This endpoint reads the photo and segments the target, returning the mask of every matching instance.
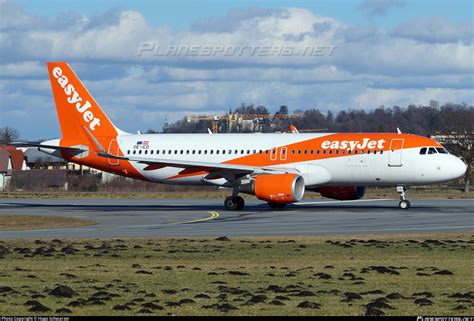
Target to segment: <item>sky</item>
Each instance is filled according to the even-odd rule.
[[[19,129],[22,139],[43,139],[61,137],[46,67],[47,61],[67,61],[100,105],[119,128],[131,132],[150,128],[160,129],[165,119],[172,122],[187,115],[222,114],[245,103],[265,106],[272,112],[281,105],[288,105],[290,110],[315,108],[336,112],[348,108],[369,110],[382,106],[425,105],[432,101],[474,104],[474,9],[472,1],[394,0],[233,1],[201,0],[126,1],[100,0],[64,1],[0,0],[0,127],[9,126]]]

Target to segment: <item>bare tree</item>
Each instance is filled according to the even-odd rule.
[[[464,176],[465,192],[469,192],[472,179],[472,164],[474,160],[474,122],[472,121],[474,118],[474,108],[471,106],[461,105],[445,104],[441,110],[442,116],[440,121],[442,132],[446,134],[445,143],[450,150],[456,155],[462,158],[467,165],[467,169]]]
[[[18,130],[8,126],[7,126],[0,128],[0,144],[7,145],[14,141],[18,140],[19,136],[19,134]]]

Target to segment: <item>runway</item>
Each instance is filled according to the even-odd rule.
[[[42,230],[0,231],[0,238],[115,238],[138,237],[166,237],[233,236],[274,236],[376,234],[390,233],[474,231],[474,200],[412,200],[412,207],[408,211],[398,209],[398,200],[364,200],[343,202],[327,200],[310,200],[291,205],[284,210],[272,210],[263,202],[249,199],[243,211],[224,211],[223,200],[217,199],[72,199],[0,199],[0,215],[5,214],[59,216],[80,218],[96,221],[97,225],[77,228]]]

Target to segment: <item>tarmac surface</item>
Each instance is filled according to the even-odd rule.
[[[17,215],[35,215],[73,217],[96,221],[97,225],[77,228],[38,230],[0,231],[0,239],[29,238],[103,238],[158,237],[241,236],[260,236],[337,235],[424,232],[447,232],[474,231],[474,200],[412,200],[412,207],[408,210],[398,209],[398,200],[360,200],[354,201],[310,200],[291,205],[283,210],[272,210],[263,202],[256,200],[246,200],[246,207],[240,211],[226,211],[223,207],[223,200],[217,199],[55,199],[0,199],[0,214]]]

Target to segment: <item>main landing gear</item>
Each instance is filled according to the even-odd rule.
[[[244,207],[245,203],[244,199],[240,196],[230,196],[225,199],[224,205],[227,210],[240,210]]]
[[[397,186],[397,191],[400,195],[400,197],[399,208],[405,210],[410,208],[411,207],[411,203],[410,202],[407,198],[406,196],[407,192],[407,187],[405,186]]]

